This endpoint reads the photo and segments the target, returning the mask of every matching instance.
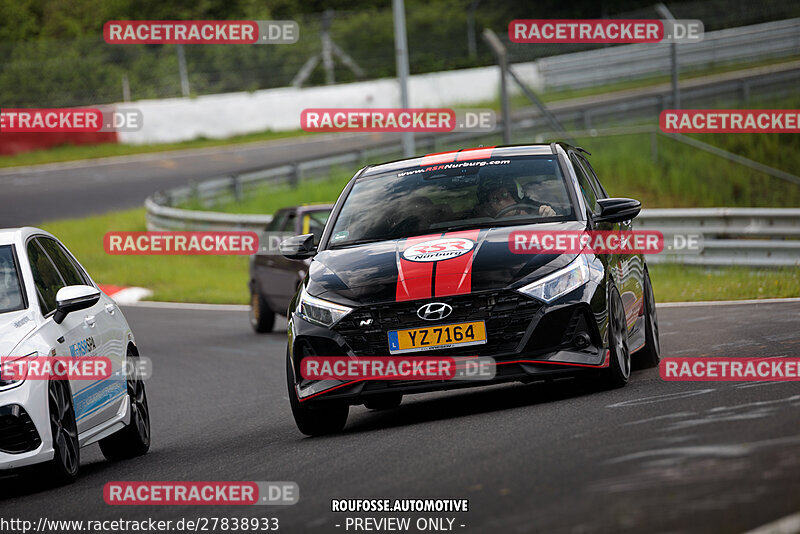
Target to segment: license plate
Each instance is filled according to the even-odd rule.
[[[486,336],[485,325],[483,321],[470,322],[401,330],[389,331],[388,335],[390,354],[446,348],[461,346],[477,345],[486,343]]]

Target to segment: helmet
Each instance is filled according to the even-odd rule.
[[[500,172],[493,170],[493,172],[484,172],[488,168],[483,168],[479,174],[479,179],[478,188],[476,192],[478,197],[479,202],[487,201],[489,192],[499,189],[506,189],[511,195],[514,200],[518,202],[523,198],[523,193],[520,186],[515,179]]]

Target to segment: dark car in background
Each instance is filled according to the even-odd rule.
[[[655,302],[643,254],[547,253],[516,254],[509,249],[510,236],[513,231],[629,231],[641,205],[635,199],[609,198],[582,150],[562,143],[547,145],[493,147],[438,154],[364,168],[348,183],[336,204],[318,244],[314,235],[302,235],[283,241],[281,247],[290,258],[313,258],[291,304],[288,323],[287,382],[292,411],[299,430],[309,436],[339,431],[345,426],[350,405],[362,404],[375,409],[396,407],[405,394],[512,381],[528,382],[584,372],[596,372],[598,383],[619,388],[629,381],[633,352],[643,367],[658,365],[660,354]],[[496,361],[496,375],[489,381],[307,380],[300,371],[305,357],[387,357],[405,353],[447,357],[487,357]]]
[[[261,236],[259,251],[250,257],[249,278],[248,286],[250,293],[250,324],[256,333],[267,333],[273,330],[276,313],[286,316],[288,306],[299,284],[306,275],[310,260],[291,260],[280,254],[277,246],[283,236],[292,236],[300,234],[313,235],[315,245],[319,241],[333,205],[323,204],[287,207],[276,212],[272,220]]]

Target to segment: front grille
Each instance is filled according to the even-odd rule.
[[[31,451],[36,449],[41,444],[41,440],[34,424],[27,412],[19,405],[4,406],[0,408],[0,451],[7,453],[17,454]]]
[[[437,353],[452,355],[483,355],[488,356],[515,351],[531,321],[541,307],[540,303],[512,291],[496,291],[446,297],[436,297],[422,300],[383,304],[355,310],[334,326],[334,330],[338,332],[357,356],[380,356],[389,354],[387,331],[481,320],[485,321],[487,333],[487,344],[437,350]],[[417,309],[428,302],[443,302],[453,307],[453,313],[442,321],[424,321],[417,316]],[[371,324],[365,325],[371,319]]]

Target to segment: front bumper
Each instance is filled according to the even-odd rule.
[[[331,328],[315,325],[292,313],[289,331],[289,354],[294,372],[296,392],[300,402],[338,400],[360,405],[369,396],[391,393],[409,394],[518,381],[527,382],[575,374],[591,369],[601,369],[609,365],[606,337],[605,292],[598,289],[598,284],[590,283],[549,305],[508,290],[359,307]],[[302,379],[299,372],[301,360],[308,356],[385,356],[389,358],[387,331],[433,325],[416,317],[416,309],[433,300],[450,304],[454,310],[445,323],[479,320],[486,321],[487,344],[411,353],[402,356],[476,356],[492,358],[497,366],[495,376],[490,380],[406,380],[310,381]]]
[[[7,438],[13,437],[17,439],[0,440],[0,446],[7,450],[0,450],[0,470],[8,470],[52,460],[54,454],[51,438],[47,392],[48,382],[40,380],[29,380],[11,389],[0,392],[0,418],[3,418],[5,428],[16,433],[12,436],[5,434]],[[12,452],[21,450],[25,452]]]

